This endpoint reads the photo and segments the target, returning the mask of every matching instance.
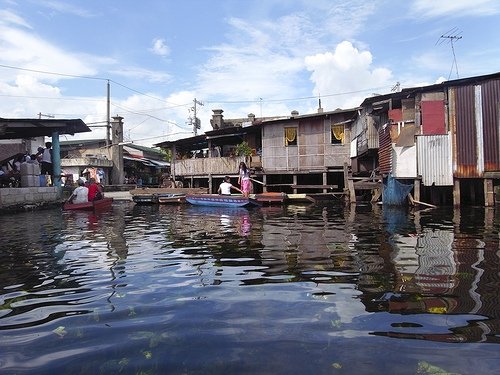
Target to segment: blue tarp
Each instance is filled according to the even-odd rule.
[[[384,182],[383,200],[383,204],[386,205],[402,206],[407,204],[407,195],[411,192],[413,188],[413,184],[404,184],[398,181],[390,174]]]

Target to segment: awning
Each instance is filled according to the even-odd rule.
[[[166,168],[170,166],[170,163],[162,161],[154,160],[146,158],[136,158],[127,156],[123,156],[124,160],[127,160],[136,162],[141,163],[145,166],[159,168]]]

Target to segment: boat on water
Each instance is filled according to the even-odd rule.
[[[194,205],[205,206],[214,206],[237,207],[250,207],[261,206],[261,203],[253,198],[248,197],[244,197],[240,195],[230,195],[208,194],[187,194],[185,198],[187,202]]]
[[[285,193],[281,192],[262,192],[264,193],[252,194],[251,193],[250,197],[261,203],[266,204],[281,204],[287,201],[289,196]]]
[[[183,203],[186,201],[185,196],[186,198],[186,193],[162,193],[164,194],[159,194],[157,195],[157,199],[159,204]]]
[[[137,195],[132,195],[132,199],[134,203],[141,204],[157,204],[158,202],[158,194],[135,194]]]
[[[64,210],[98,210],[105,209],[111,207],[113,200],[113,198],[106,198],[106,197],[102,199],[89,202],[81,203],[76,203],[65,202],[64,206],[63,207]]]
[[[184,203],[186,194],[201,194],[206,193],[206,188],[139,188],[129,191],[132,196],[132,200],[137,204],[163,204],[180,203]]]

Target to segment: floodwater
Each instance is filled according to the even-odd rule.
[[[111,210],[101,213],[63,212],[59,209],[0,215],[0,374],[411,374],[494,374],[500,367],[500,253],[499,246],[500,214],[494,209],[467,207],[460,211],[449,208],[412,211],[367,205],[349,209],[338,205],[297,205],[243,209],[204,208],[185,205],[145,206],[116,201]]]

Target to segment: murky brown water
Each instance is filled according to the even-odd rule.
[[[290,374],[429,374],[433,373],[492,374],[500,368],[500,292],[499,212],[492,209],[477,208],[428,210],[418,212],[360,205],[355,210],[337,206],[294,206],[264,207],[250,210],[177,206],[141,206],[118,201],[110,211],[100,213],[64,212],[58,209],[0,216],[0,373],[5,374]]]

